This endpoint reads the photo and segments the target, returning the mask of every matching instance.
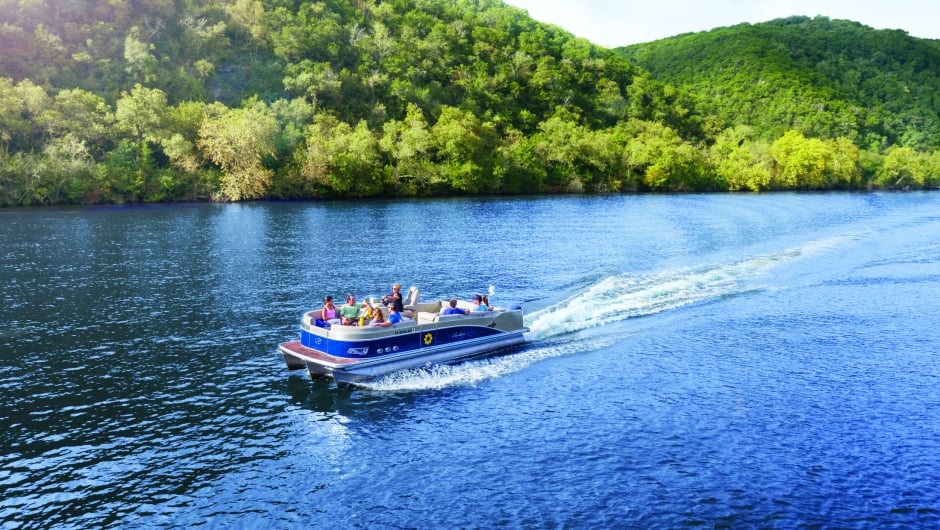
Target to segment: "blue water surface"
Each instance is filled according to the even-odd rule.
[[[260,203],[0,210],[0,523],[5,528],[587,528],[927,528],[940,526],[940,199],[937,193],[808,194],[542,197],[312,203]],[[276,344],[297,338],[299,317],[327,295],[381,295],[395,282],[419,286],[425,300],[493,291],[493,302],[526,306],[527,344],[478,361],[401,372],[350,390],[285,369]]]

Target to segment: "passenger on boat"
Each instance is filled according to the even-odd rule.
[[[402,321],[402,317],[400,312],[392,303],[388,307],[389,313],[388,322],[392,325],[396,324]]]
[[[370,299],[365,299],[361,307],[361,315],[371,320],[374,316],[374,305],[373,307],[374,300]]]
[[[401,315],[391,303],[387,308],[389,312],[389,315],[387,319],[381,319],[380,316],[382,314],[379,309],[376,313],[377,317],[370,326],[375,327],[389,327],[402,321]],[[375,320],[382,320],[378,322]]]
[[[324,299],[324,306],[321,310],[319,319],[326,323],[333,323],[338,322],[337,317],[337,311],[335,306],[333,302],[333,296],[327,295]]]
[[[341,307],[339,311],[342,325],[356,325],[358,321],[359,307],[356,306],[355,296],[351,294],[348,294],[346,300],[346,304]]]
[[[390,304],[394,304],[397,311],[401,312],[404,309],[403,304],[403,299],[400,291],[401,289],[401,283],[395,283],[392,287],[392,294],[386,295],[382,298],[382,303],[387,305]]]
[[[373,317],[369,324],[370,327],[385,327],[389,326],[384,316],[382,310],[378,306],[373,309]]]
[[[457,308],[457,300],[458,299],[454,298],[449,301],[449,307],[443,311],[443,315],[450,315],[457,314],[462,315],[466,315],[470,312],[468,310]]]
[[[358,326],[363,327],[367,325],[374,317],[374,309],[372,304],[373,300],[370,298],[366,298],[361,305],[359,309],[358,316]]]
[[[481,295],[473,295],[473,306],[471,310],[472,312],[489,311],[489,307],[484,303]]]

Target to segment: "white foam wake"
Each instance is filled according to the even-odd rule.
[[[441,364],[394,372],[381,378],[362,385],[372,390],[387,392],[393,392],[437,389],[458,386],[471,386],[523,370],[545,359],[603,348],[614,341],[614,337],[596,337],[589,340],[570,341],[563,339],[557,339],[526,347],[520,351],[508,354],[471,360],[457,364]]]
[[[729,263],[706,266],[696,269],[675,270],[646,275],[624,274],[606,277],[573,295],[527,315],[524,320],[531,331],[527,334],[528,345],[509,355],[485,358],[452,365],[443,364],[396,372],[366,385],[369,389],[383,391],[408,391],[472,385],[522,370],[544,359],[605,347],[614,337],[597,336],[584,340],[566,340],[565,334],[630,318],[654,314],[688,305],[745,293],[756,290],[753,280],[766,274],[772,269],[806,256],[840,247],[856,236],[839,236],[810,242],[799,247]]]
[[[555,336],[630,318],[654,314],[684,306],[708,301],[753,290],[748,281],[763,275],[771,268],[827,246],[792,249],[727,264],[719,264],[696,269],[675,270],[646,275],[638,275],[627,273],[604,278],[576,294],[526,316],[526,325],[531,329],[526,339],[534,340]]]

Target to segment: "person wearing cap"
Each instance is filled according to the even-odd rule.
[[[482,295],[473,295],[473,306],[471,310],[472,312],[487,311],[489,310],[489,307],[483,303]]]
[[[404,310],[403,303],[403,298],[401,294],[401,283],[395,283],[392,287],[392,294],[386,295],[382,298],[382,303],[388,305],[395,305],[396,311],[400,312]]]

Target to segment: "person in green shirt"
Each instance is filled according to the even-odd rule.
[[[340,308],[341,325],[357,325],[359,309],[356,305],[355,300],[355,295],[349,294],[346,299],[346,304]]]

